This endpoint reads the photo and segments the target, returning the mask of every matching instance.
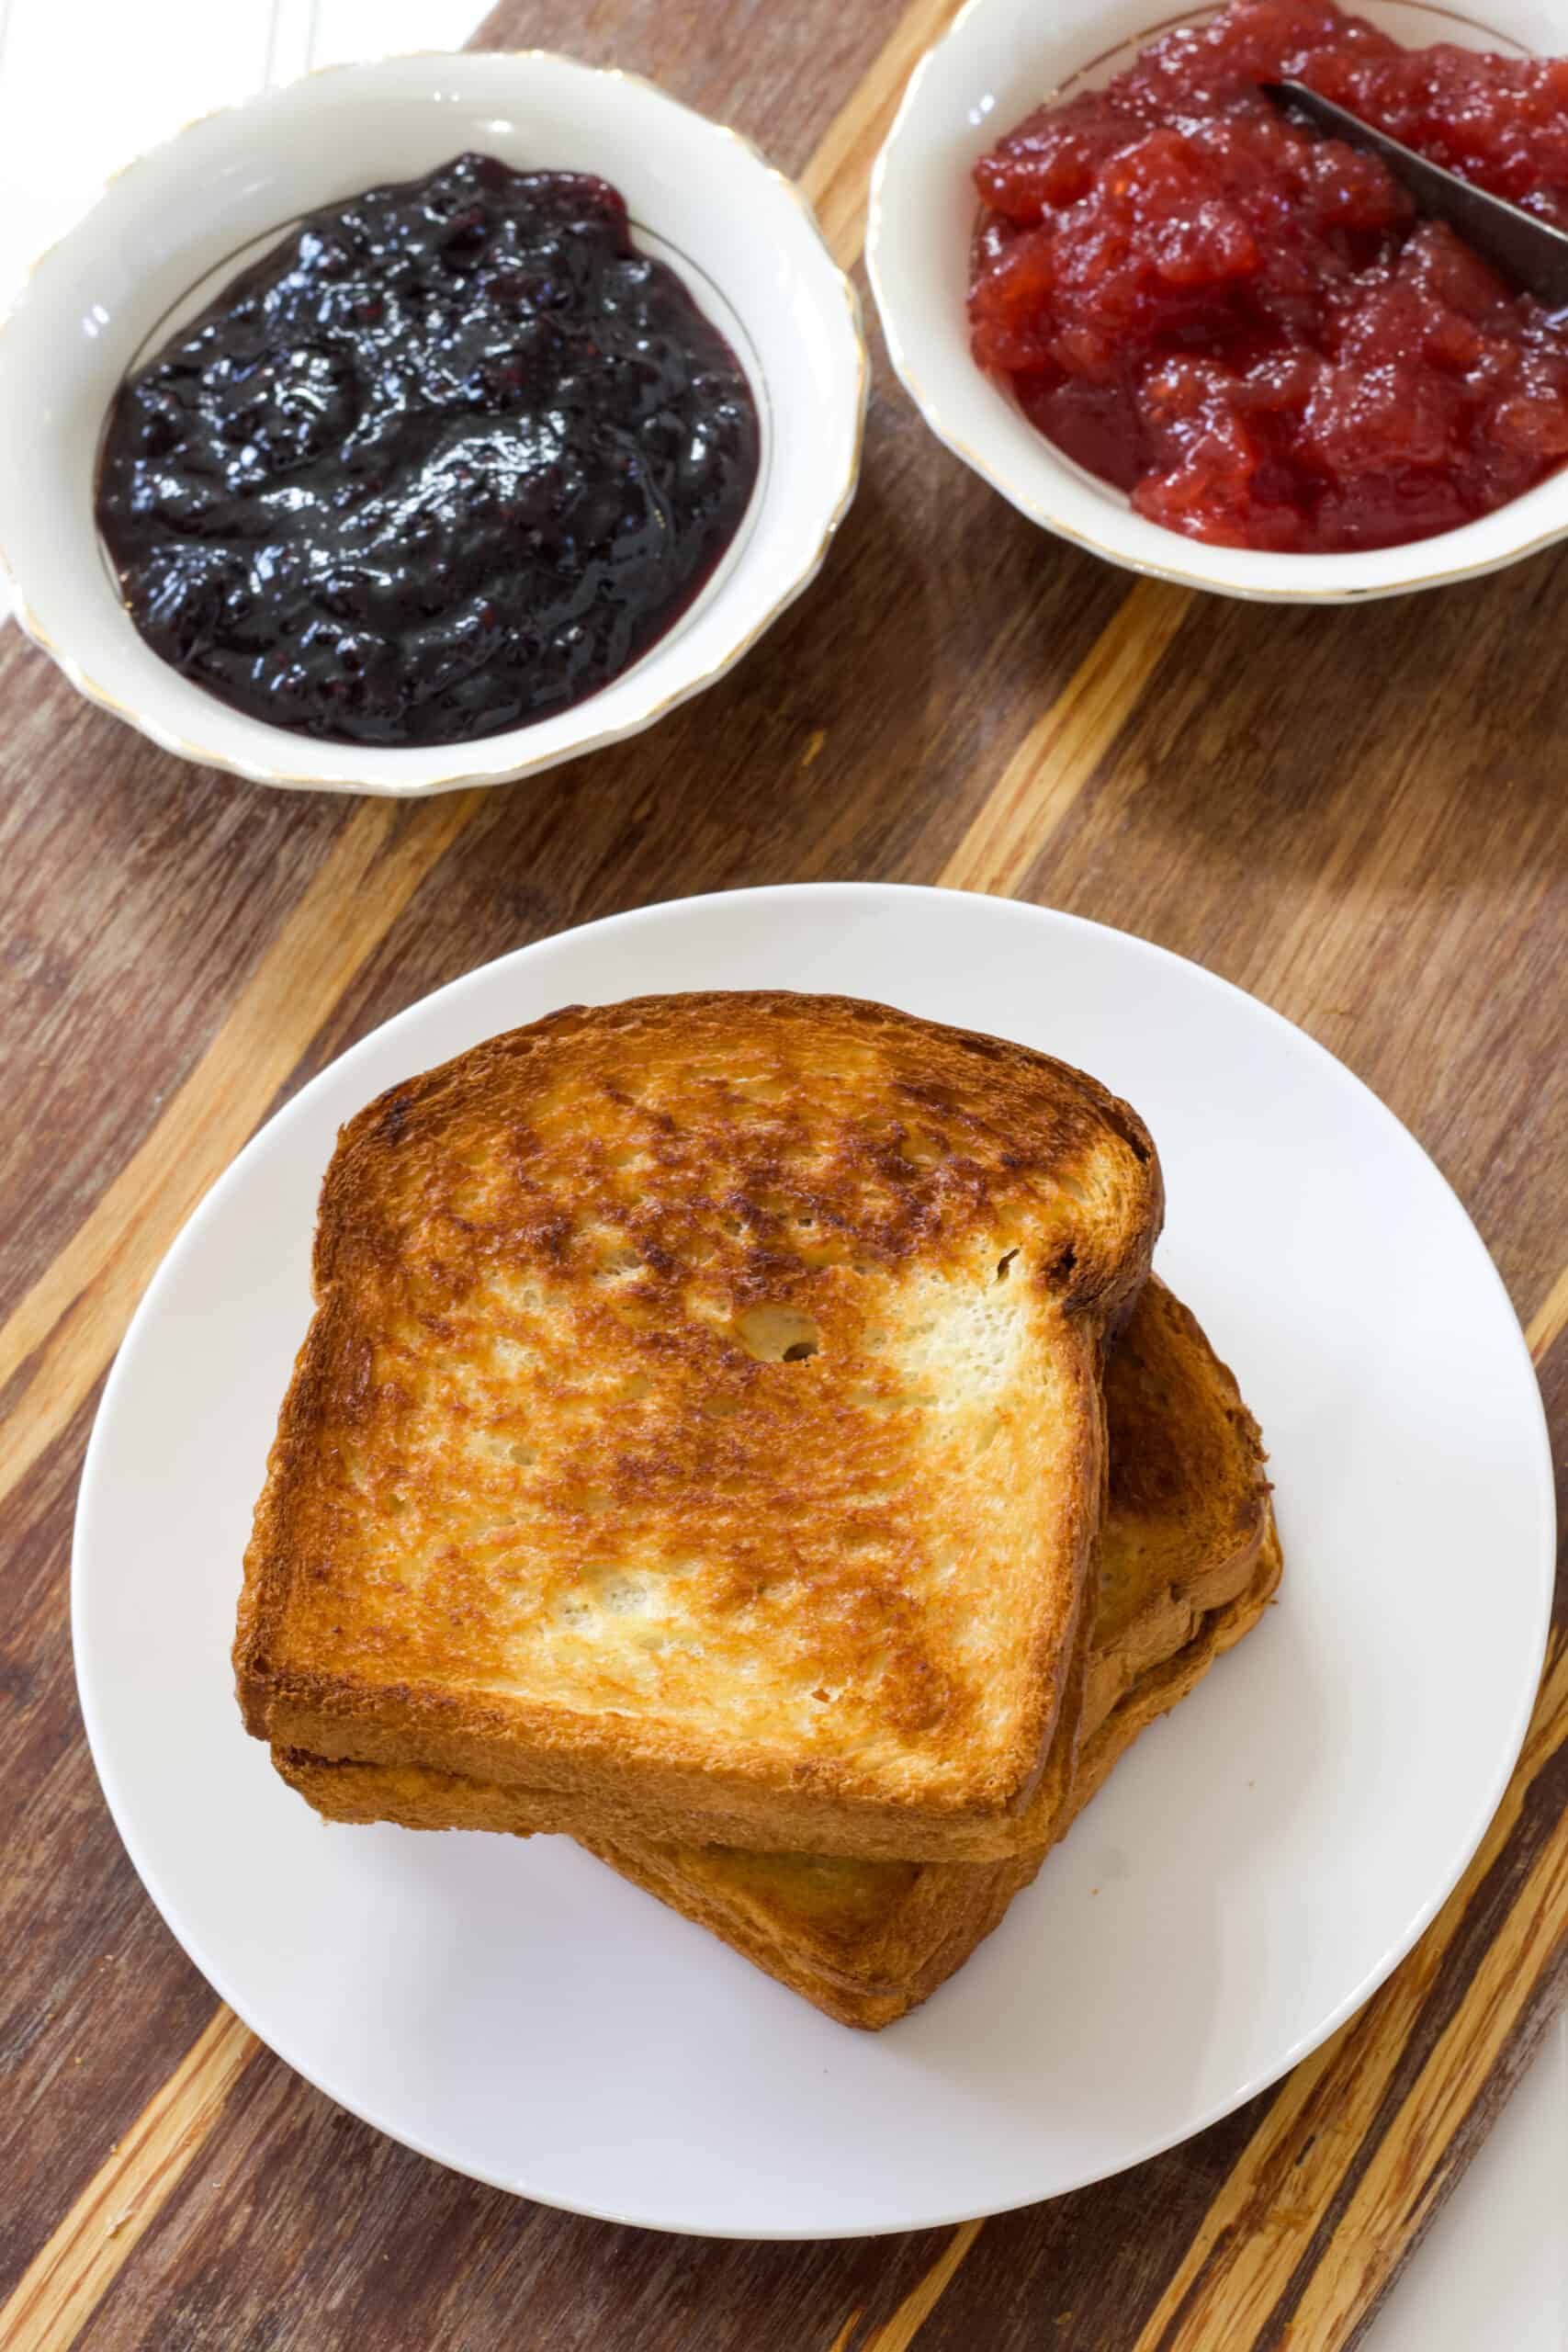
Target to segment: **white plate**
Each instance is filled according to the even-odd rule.
[[[970,175],[978,157],[1038,105],[1064,88],[1099,86],[1125,66],[1154,34],[1219,13],[1212,5],[1180,10],[1148,0],[970,0],[916,70],[874,171],[866,245],[868,270],[894,367],[936,436],[1033,521],[1103,557],[1139,572],[1241,597],[1325,604],[1429,588],[1500,568],[1568,535],[1568,469],[1465,527],[1393,548],[1346,554],[1290,555],[1214,546],[1171,532],[1134,513],[1127,498],[1058,452],[971,356],[965,308],[972,239],[979,208]],[[1475,0],[1478,17],[1456,11],[1443,0],[1357,0],[1357,11],[1410,49],[1444,42],[1511,53],[1554,54],[1564,47],[1562,0]]]
[[[84,1471],[74,1562],[74,1626],[83,1710],[104,1788],[134,1863],[175,1933],[220,1993],[288,2062],[345,2107],[445,2163],[536,2199],[668,2229],[761,2237],[908,2230],[1058,2194],[1150,2155],[1238,2105],[1323,2039],[1392,1969],[1455,1883],[1499,1799],[1522,1739],[1543,1652],[1552,1575],[1552,1493],[1542,1410],[1519,1329],[1483,1245],[1442,1177],[1390,1113],[1322,1048],[1241,992],[1146,943],[1065,915],[977,897],[870,885],[744,891],[648,909],[548,940],[475,972],[391,1022],[327,1070],[270,1123],[200,1207],[149,1291],[109,1381]],[[228,1657],[243,1550],[276,1413],[308,1315],[308,1258],[317,1188],[340,1122],[393,1081],[564,1002],[706,986],[831,988],[1045,1046],[1093,1070],[1143,1111],[1161,1148],[1169,1192],[1162,1268],[1235,1367],[1269,1441],[1287,1565],[1280,1607],[1167,1723],[1149,1731],[994,1937],[923,2010],[874,2038],[840,2028],[566,1842],[323,1826],[278,1780],[237,1718]]]
[[[271,784],[410,797],[527,775],[639,731],[726,673],[816,575],[856,483],[868,377],[856,293],[829,254],[806,198],[744,140],[633,76],[535,51],[401,57],[325,71],[196,123],[117,175],[93,210],[37,265],[0,337],[0,579],[9,574],[22,624],[79,689],[175,753]],[[472,743],[396,749],[317,741],[238,712],[160,660],[135,632],[101,551],[92,507],[99,435],[122,376],[170,332],[299,216],[368,187],[428,172],[468,148],[495,154],[518,168],[583,168],[609,179],[626,198],[637,242],[680,274],[745,366],[761,419],[761,471],[734,543],[694,604],[628,670],[570,710]]]

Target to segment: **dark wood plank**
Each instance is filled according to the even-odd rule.
[[[313,795],[298,800],[178,763],[75,695],[14,627],[0,632],[0,870],[5,922],[0,936],[0,1035],[4,1035],[7,1114],[0,1131],[0,1193],[8,1210],[0,1231],[0,1317],[75,1231],[205,1046],[244,973],[350,814],[350,804]]]
[[[1030,895],[1156,936],[1255,989],[1343,1055],[1404,1115],[1461,1191],[1528,1316],[1562,1274],[1568,1012],[1556,967],[1564,931],[1568,828],[1554,744],[1551,627],[1568,558],[1546,556],[1494,581],[1404,604],[1315,614],[1193,602],[1180,635],[1117,715],[1077,796],[1058,806],[1043,776]],[[568,922],[659,898],[761,880],[942,875],[1009,765],[1122,606],[1126,580],[1026,526],[935,445],[892,382],[879,348],[863,494],[816,589],[728,682],[643,740],[479,803],[342,988],[298,1027],[283,1094],[368,1027],[458,971]],[[583,2345],[857,2346],[902,2352],[914,2321],[894,2317],[946,2237],[807,2248],[739,2248],[616,2232],[493,2197],[380,2141],[260,2057],[100,2306],[85,2340],[105,2345],[313,2345],[334,2339]],[[0,1314],[50,1265],[214,1040],[355,813],[179,767],[80,704],[13,634],[0,648],[0,864],[10,921],[0,1004],[16,1115],[0,1143]],[[13,2281],[210,2015],[210,1996],[141,1896],[96,1795],[72,1701],[63,1585],[71,1500],[96,1369],[85,1346],[75,1367],[85,1403],[0,1504],[13,1600],[1,1661],[0,1779],[12,1816],[0,1904],[12,1964],[0,2011],[13,2094],[0,2127],[0,2164],[17,2187],[0,2222],[0,2288]],[[1130,2345],[1229,2189],[1262,2197],[1338,2078],[1327,2071],[1283,2089],[1137,2175],[986,2226],[936,2301],[920,2345]],[[1418,2120],[1418,2093],[1489,1961],[1524,1930],[1525,1897],[1568,1812],[1563,1758],[1554,1749],[1440,1951],[1369,2011],[1354,2050],[1379,2098],[1342,2163],[1303,2154],[1318,2202],[1263,2212],[1291,2259],[1232,2302],[1226,2344],[1348,2343],[1394,2265],[1308,2340],[1294,2314],[1323,2327],[1360,2190]],[[492,19],[491,40],[551,43],[638,69],[756,135],[784,167],[799,170],[902,19],[886,4],[728,10],[722,38],[674,0],[637,8],[544,0]],[[1560,1995],[1561,1961],[1531,1948],[1533,1971],[1495,2037],[1476,2022],[1487,2072],[1450,2136],[1408,2149],[1422,2196],[1398,2221],[1397,2251],[1415,2242]],[[1568,1437],[1568,1341],[1546,1365],[1555,1437]],[[1234,2290],[1206,2259],[1190,2304]],[[1189,2352],[1176,2314],[1159,2352]]]
[[[859,84],[903,14],[897,0],[871,0],[871,5],[834,8],[811,0],[782,9],[768,0],[734,0],[718,20],[683,0],[628,7],[626,0],[593,0],[586,7],[563,0],[501,0],[469,46],[484,50],[558,48],[583,62],[641,74],[689,105],[742,131],[762,145],[770,162],[794,175],[801,172],[838,107]]]
[[[210,2352],[319,2352],[323,2344],[539,2345],[568,2352],[635,2345],[639,2352],[752,2352],[757,2346],[828,2346],[857,2309],[866,2328],[888,2315],[941,2247],[942,2234],[829,2245],[758,2245],[666,2236],[584,2221],[486,2189],[412,2155],[333,2107],[267,2056],[250,2068],[220,2129],[207,2143],[193,2188],[167,2211],[79,2341],[89,2347]],[[365,2221],[372,2212],[384,2223],[367,2237]]]
[[[1563,1254],[1561,1181],[1568,1161],[1568,1005],[1557,965],[1568,925],[1568,817],[1551,681],[1558,605],[1568,579],[1568,556],[1560,554],[1438,595],[1315,613],[1202,601],[1105,763],[1029,877],[1028,894],[1155,938],[1232,978],[1299,1022],[1365,1078],[1434,1154],[1477,1218],[1526,1317],[1559,1273]]]
[[[67,1585],[71,1513],[78,1465],[96,1396],[23,1492],[0,1511],[0,1555],[6,1562],[7,1610],[0,1651],[0,1769],[6,1827],[0,1877],[0,1912],[6,1960],[0,1980],[0,2177],[8,2184],[0,2210],[0,2301],[118,2137],[186,2052],[215,2007],[211,1991],[175,1945],[139,1884],[106,1809],[76,1713],[69,1637]]]

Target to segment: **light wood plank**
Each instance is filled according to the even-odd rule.
[[[333,1005],[471,814],[479,795],[466,792],[423,804],[410,812],[381,799],[360,802],[202,1056],[145,1139],[68,1244],[0,1328],[0,1387],[26,1370],[27,1379],[0,1431],[0,1498],[10,1492],[69,1422],[107,1366],[152,1271],[199,1200],[248,1138]]]
[[[164,2084],[85,2188],[66,2217],[31,2263],[0,2314],[0,2342],[18,2352],[65,2352],[197,2154],[225,2102],[261,2044],[227,2008],[220,2008],[174,2075]]]
[[[1506,1927],[1486,1950],[1458,2010],[1401,2109],[1396,2126],[1382,2138],[1336,2227],[1329,2253],[1315,2267],[1291,2318],[1299,2341],[1337,2352],[1377,2300],[1431,2217],[1447,2184],[1444,2156],[1505,2057],[1525,2006],[1562,1947],[1568,1913],[1568,1825],[1564,1821],[1511,1905]],[[1560,1709],[1558,1747],[1568,1742],[1568,1706]]]
[[[939,877],[945,887],[1010,896],[1023,887],[1047,840],[1098,771],[1190,611],[1189,592],[1145,579],[1134,587],[1061,694],[1034,722],[971,821]]]
[[[1568,1747],[1568,1640],[1557,1638],[1519,1764],[1502,1804],[1463,1878],[1422,1940],[1361,2011],[1291,2075],[1229,2177],[1133,2348],[1133,2352],[1207,2352],[1217,2340],[1252,2341],[1272,2313],[1359,2153],[1390,2087],[1445,1955],[1461,1935],[1470,1905],[1515,1830],[1528,1791],[1552,1757]],[[1430,2194],[1435,2162],[1445,2143],[1426,2128],[1446,2082],[1456,2096],[1472,2097],[1507,2038],[1518,2003],[1529,1996],[1541,1958],[1541,1904],[1568,1869],[1568,1821],[1560,1822],[1481,1969],[1512,1971],[1513,2007],[1486,1997],[1462,2004],[1382,2138],[1373,2165],[1381,2180],[1401,2177]],[[1366,2296],[1354,2310],[1359,2319],[1381,2281],[1364,2271]],[[1304,2334],[1315,2352],[1329,2352],[1338,2337]],[[1387,2263],[1402,2258],[1409,2233],[1390,2242]],[[1336,2267],[1332,2253],[1316,2269]]]
[[[872,68],[830,124],[800,182],[816,211],[824,236],[840,266],[852,270],[860,257],[864,236],[866,197],[871,166],[897,112],[909,73],[955,14],[959,0],[915,0],[904,10]]]
[[[863,2352],[907,2352],[951,2283],[985,2225],[982,2220],[974,2220],[957,2228],[937,2259],[888,2318],[866,2342]]]
[[[1532,1357],[1538,1364],[1542,1363],[1568,1325],[1568,1267],[1566,1265],[1526,1328],[1526,1337]]]

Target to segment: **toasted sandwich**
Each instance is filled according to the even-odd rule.
[[[1105,1381],[1110,1463],[1109,1503],[1100,1539],[1080,1741],[1066,1790],[1037,1848],[996,1864],[914,1863],[808,1853],[783,1854],[649,1839],[611,1826],[581,1841],[623,1874],[705,1927],[842,2023],[876,2028],[906,2013],[955,1971],[992,1928],[1138,1733],[1169,1709],[1258,1621],[1279,1580],[1280,1561],[1258,1428],[1192,1316],[1161,1283],[1149,1282],[1111,1353]],[[537,1819],[525,1792],[430,1769],[342,1762],[280,1749],[277,1770],[329,1819],[531,1832]]]
[[[908,1860],[999,1860],[1039,1850],[1072,1782],[1088,1674],[1090,1578],[1106,1480],[1102,1374],[1109,1339],[1143,1288],[1163,1210],[1158,1159],[1138,1116],[1088,1076],[1029,1049],[840,998],[768,993],[675,996],[556,1013],[391,1090],[344,1127],[324,1184],[314,1253],[315,1313],[285,1402],[249,1548],[233,1660],[246,1726],[286,1754],[453,1776],[509,1792],[538,1826],[648,1839]]]

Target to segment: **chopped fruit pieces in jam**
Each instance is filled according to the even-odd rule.
[[[1137,511],[1173,530],[1217,543],[1290,552],[1365,549],[1411,542],[1462,524],[1522,493],[1568,457],[1568,325],[1507,286],[1446,227],[1423,220],[1382,162],[1280,117],[1257,90],[1260,80],[1296,77],[1466,178],[1568,228],[1568,61],[1516,61],[1443,46],[1410,52],[1325,0],[1235,0],[1217,19],[1167,33],[1106,87],[1037,111],[982,159],[975,175],[987,209],[976,245],[969,306],[973,351],[980,365],[1009,379],[1025,413],[1068,458],[1129,493]]]

